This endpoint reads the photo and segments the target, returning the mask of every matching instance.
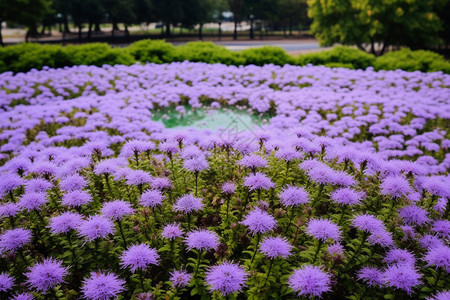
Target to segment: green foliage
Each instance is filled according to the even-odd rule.
[[[170,56],[175,48],[171,43],[167,43],[163,40],[142,40],[134,43],[127,47],[128,52],[138,61],[143,62],[162,63],[170,61],[171,57]]]
[[[347,67],[353,69],[364,69],[368,67],[373,65],[375,61],[375,55],[368,54],[363,51],[348,47],[338,46],[331,50],[314,53],[304,54],[306,55],[300,55],[297,60],[297,64],[302,65],[310,64],[317,65],[326,65],[330,67]]]
[[[105,64],[112,65],[120,64],[129,65],[135,62],[134,58],[129,54],[121,49],[113,49],[106,44],[102,43],[92,43],[78,46],[70,46],[66,47],[66,52],[70,57],[73,65],[92,65],[101,66]]]
[[[217,45],[211,42],[190,42],[186,44],[176,47],[172,55],[172,61],[182,61],[186,60],[194,62],[219,63],[230,65],[238,65],[245,64],[245,60],[244,60],[239,53],[235,53],[229,50],[222,46]]]
[[[26,43],[24,44],[20,44],[0,49],[0,72],[6,71],[21,72],[25,72],[31,69],[41,69],[45,66],[54,68],[74,65],[72,64],[64,48],[58,45],[42,45],[30,43]]]
[[[288,64],[293,64],[294,60],[292,56],[288,55],[282,48],[270,46],[265,46],[260,48],[247,49],[242,51],[241,54],[245,60],[246,64],[252,64],[260,66],[267,64],[283,65]]]
[[[349,47],[339,46],[327,51],[305,54],[295,58],[280,48],[267,46],[259,48],[248,49],[241,52],[233,52],[222,46],[209,42],[192,42],[176,47],[162,40],[142,40],[124,48],[111,48],[108,44],[96,43],[64,47],[60,45],[43,45],[31,43],[26,43],[0,48],[0,72],[11,71],[15,73],[20,72],[25,72],[31,69],[41,69],[46,66],[54,68],[77,65],[94,65],[98,66],[119,64],[130,65],[137,61],[141,62],[164,63],[187,61],[211,63],[220,63],[228,65],[256,65],[273,64],[278,65],[291,64],[304,65],[308,64],[355,69],[364,69],[372,65],[376,70],[387,70],[402,69],[408,71],[420,71],[427,72],[442,71],[450,74],[450,63],[440,55],[429,51],[405,49],[387,54],[376,59],[374,55]]]
[[[388,53],[380,57],[378,57],[374,63],[374,68],[377,70],[389,70],[402,69],[406,71],[417,71],[427,72],[442,71],[445,73],[450,74],[450,63],[447,61],[440,55],[434,52],[421,50],[413,51],[409,49],[401,49],[403,50]]]
[[[311,30],[323,45],[330,45],[337,43],[348,45],[356,45],[362,49],[364,45],[370,44],[373,52],[375,52],[374,43],[380,43],[384,45],[383,50],[388,45],[406,45],[412,47],[421,47],[439,44],[439,33],[442,23],[437,13],[446,1],[397,0],[396,1],[388,0],[375,1],[369,0],[345,0],[332,1],[308,0],[309,8],[309,15],[313,20]]]

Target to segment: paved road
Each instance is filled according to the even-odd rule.
[[[316,40],[293,40],[281,41],[257,41],[251,42],[253,41],[237,42],[217,42],[224,46],[228,49],[235,51],[240,51],[246,49],[260,47],[269,45],[282,48],[289,52],[293,52],[307,50],[313,50],[321,48]]]

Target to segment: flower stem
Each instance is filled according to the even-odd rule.
[[[204,250],[200,250],[198,253],[198,258],[196,268],[194,275],[194,277],[196,277],[198,273],[201,261],[202,251]]]
[[[266,286],[268,278],[269,278],[273,265],[274,262],[273,258],[270,262],[268,271],[264,281],[264,283],[262,287],[263,289]]]
[[[124,244],[125,248],[127,248],[127,243],[123,230],[122,223],[120,219],[117,219],[117,221],[119,228]]]
[[[251,260],[251,264],[252,264],[256,255],[258,248],[260,242],[261,234],[258,233],[257,236],[255,248],[255,250]]]
[[[198,172],[195,172],[195,197],[197,197],[198,187]]]
[[[324,243],[320,240],[318,240],[318,244],[314,257],[312,264],[313,264],[313,266],[316,261],[322,245]]]

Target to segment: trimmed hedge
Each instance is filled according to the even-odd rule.
[[[297,64],[302,66],[309,64],[316,65],[343,66],[354,69],[364,69],[368,67],[373,65],[376,59],[374,55],[366,53],[360,50],[348,47],[338,46],[333,49],[319,52],[300,55],[297,60]]]
[[[45,66],[52,68],[77,65],[92,65],[101,66],[105,64],[112,65],[120,64],[129,65],[139,62],[166,63],[181,61],[187,61],[211,63],[220,63],[228,65],[259,65],[270,64],[281,65],[288,64],[305,65],[309,64],[356,69],[363,69],[372,66],[377,70],[389,70],[402,69],[408,71],[419,71],[426,72],[441,71],[450,74],[450,62],[446,61],[442,56],[433,52],[420,50],[414,51],[407,49],[388,53],[383,56],[377,58],[371,54],[349,47],[339,46],[327,51],[305,54],[295,58],[287,53],[281,48],[269,46],[244,50],[240,52],[233,52],[222,46],[209,42],[191,42],[176,47],[162,40],[143,40],[134,43],[124,48],[111,48],[108,44],[96,43],[64,47],[59,45],[45,45],[29,43],[10,46],[0,48],[0,72],[25,72],[31,69],[41,69]]]
[[[189,42],[184,45],[177,46],[172,53],[170,53],[171,58],[170,62],[178,61],[182,61],[203,62],[214,64],[215,63],[220,63],[228,65],[242,65],[246,64],[246,60],[242,58],[241,54],[237,52],[233,52],[227,49],[223,46],[217,45],[211,42]]]
[[[407,49],[403,49],[398,51],[388,53],[376,59],[374,66],[375,70],[391,70],[402,69],[406,71],[416,71],[429,72],[442,71],[445,73],[450,74],[450,62],[446,61],[443,56],[440,55],[431,51],[420,50],[414,51]]]

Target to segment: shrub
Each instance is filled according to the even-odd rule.
[[[171,60],[172,54],[175,48],[171,43],[167,43],[163,40],[152,40],[148,39],[135,42],[125,49],[133,56],[136,61],[144,62],[161,63],[169,62]]]
[[[360,50],[348,47],[343,46],[339,46],[329,50],[315,53],[311,53],[299,56],[297,60],[297,64],[302,65],[310,64],[315,65],[326,65],[331,63],[335,64],[336,63],[343,64],[347,66],[352,65],[354,69],[364,69],[370,66],[372,66],[375,60],[375,56],[371,54],[366,53]]]
[[[447,61],[440,55],[431,51],[419,50],[413,51],[406,48],[401,50],[388,53],[382,56],[378,57],[374,63],[375,70],[392,70],[401,69],[407,71],[417,71],[427,72],[442,71],[447,74],[450,73],[450,63]]]
[[[45,66],[54,68],[73,65],[64,50],[64,48],[58,45],[42,45],[30,43],[28,44],[22,44],[6,47],[0,50],[0,61],[3,61],[0,65],[0,71],[2,72],[6,71],[21,72],[25,72],[31,69],[41,69]]]
[[[121,64],[126,65],[130,65],[135,63],[135,59],[128,53],[122,49],[118,48],[112,49],[108,44],[104,43],[91,43],[89,44],[80,45],[74,46],[68,46],[65,48],[66,52],[70,57],[73,65],[90,65],[101,66],[105,64],[112,65]]]
[[[193,62],[220,63],[227,65],[240,65],[246,63],[239,53],[233,52],[227,49],[223,46],[217,45],[211,42],[188,42],[187,44],[178,46],[172,54],[172,61],[183,61],[187,60]]]
[[[242,51],[241,54],[244,59],[246,64],[252,64],[260,66],[267,64],[281,65],[290,64],[294,64],[294,58],[286,53],[282,48],[270,46],[264,46],[264,47],[248,49]]]

